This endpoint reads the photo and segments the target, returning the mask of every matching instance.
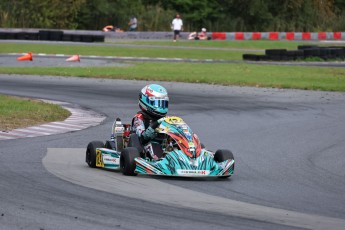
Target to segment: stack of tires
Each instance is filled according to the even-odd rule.
[[[63,32],[64,31],[54,31],[44,30],[40,30],[39,33],[39,40],[45,40],[56,41],[60,41],[62,40]]]
[[[104,42],[105,38],[104,39],[104,35],[95,35],[83,34],[71,33],[69,34],[59,30],[40,30],[37,32],[0,32],[0,40],[33,40],[54,41],[63,41],[84,42]]]
[[[38,40],[38,33],[32,32],[0,32],[0,40]]]
[[[68,33],[64,33],[63,31],[45,30],[40,30],[39,33],[39,40],[61,41],[65,41],[82,42],[104,42],[104,35],[90,35],[86,34]]]
[[[264,55],[252,54],[243,54],[243,60],[254,61],[294,61],[310,59],[331,60],[335,60],[339,59],[344,60],[345,58],[345,47],[338,46],[326,47],[322,47],[310,45],[305,45],[299,46],[297,50],[275,49],[266,49]]]

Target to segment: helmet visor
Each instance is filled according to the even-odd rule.
[[[145,98],[147,99],[147,103],[154,107],[159,108],[165,109],[168,108],[168,104],[169,100],[168,97],[162,98],[150,97]]]

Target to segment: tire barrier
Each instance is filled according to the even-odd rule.
[[[323,60],[331,60],[338,59],[345,60],[345,47],[339,46],[321,47],[314,45],[300,45],[297,50],[275,49],[266,49],[264,55],[252,54],[243,54],[243,60],[254,61],[295,61],[315,58],[319,58]]]
[[[173,39],[173,34],[171,31],[159,32],[116,32],[112,31],[108,32],[87,30],[48,30],[26,29],[6,29],[0,28],[0,41],[5,39],[12,40],[18,39],[21,40],[41,40],[64,41],[89,42],[104,42],[105,39],[110,40],[129,39],[133,40],[137,39],[168,40]],[[345,32],[208,32],[207,35],[213,40],[226,40],[230,41],[235,40],[239,41],[244,40],[270,40],[274,41],[278,40],[295,41],[302,41],[337,40],[345,40]],[[190,32],[180,32],[180,40],[187,40],[189,36]]]
[[[1,31],[0,34],[0,40],[34,40],[55,41],[63,41],[84,42],[104,42],[105,40],[104,35],[90,35],[86,34],[68,33],[63,32],[65,31],[53,30],[40,30],[37,32],[5,32]]]

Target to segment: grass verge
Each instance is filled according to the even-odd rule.
[[[74,54],[85,55],[108,56],[146,57],[165,58],[177,58],[206,59],[241,60],[243,53],[264,54],[264,49],[281,49],[296,50],[299,45],[314,44],[310,42],[276,41],[268,41],[266,40],[252,41],[180,41],[176,43],[169,41],[153,41],[131,40],[117,40],[119,41],[91,45],[77,44],[46,44],[24,43],[0,43],[0,53],[23,53],[30,52],[34,53],[61,54],[73,55]],[[207,50],[203,49],[190,49],[193,48],[208,48]],[[126,46],[126,45],[138,45],[134,47]],[[333,44],[324,44],[329,45]]]
[[[163,46],[173,46],[196,47],[210,47],[214,48],[243,49],[261,50],[266,49],[297,49],[298,45],[317,44],[312,42],[298,41],[283,41],[261,40],[253,40],[231,41],[209,40],[205,41],[201,40],[197,41],[190,40],[192,41],[181,40],[176,43],[172,43],[171,41],[153,41],[147,40],[149,41],[139,40],[119,40],[115,42],[107,42],[110,44],[129,44],[140,45]]]
[[[24,53],[31,52],[34,54],[40,53],[53,54],[61,54],[72,55],[76,54],[83,55],[110,56],[133,57],[143,57],[166,58],[178,58],[201,59],[209,59],[240,60],[242,59],[242,55],[246,51],[220,50],[203,50],[193,49],[193,50],[185,48],[181,49],[177,49],[162,47],[158,48],[141,46],[141,47],[106,46],[75,45],[71,44],[66,45],[64,44],[28,44],[0,43],[0,53]],[[262,51],[258,51],[258,53],[263,53]]]
[[[298,66],[277,66],[235,63],[237,64],[211,63],[162,63],[145,62],[141,63],[133,63],[128,67],[33,67],[29,68],[3,67],[0,68],[0,73],[17,74],[48,75],[86,77],[137,80],[168,81],[230,85],[284,88],[291,88],[313,90],[336,91],[345,91],[345,70],[341,68],[310,67]]]
[[[59,121],[64,120],[70,116],[70,112],[64,109],[57,105],[46,103],[36,100],[27,99],[9,96],[0,95],[0,131],[7,131],[18,128],[31,126],[54,121]]]

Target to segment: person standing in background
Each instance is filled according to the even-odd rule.
[[[174,19],[173,18],[172,24],[171,26],[174,32],[174,37],[173,42],[177,42],[176,41],[180,36],[180,31],[183,31],[183,23],[182,19],[181,19],[179,14],[178,13]]]
[[[136,31],[137,27],[137,20],[135,16],[132,16],[129,23],[128,22],[129,27],[129,31]]]

